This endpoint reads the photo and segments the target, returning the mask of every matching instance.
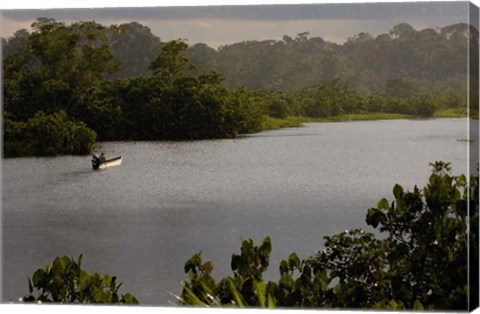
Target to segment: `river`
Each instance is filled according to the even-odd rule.
[[[123,284],[120,293],[132,292],[143,305],[169,305],[181,291],[181,281],[188,279],[183,271],[184,261],[200,250],[204,261],[211,260],[214,265],[213,275],[217,280],[230,273],[230,254],[239,252],[242,239],[252,238],[257,245],[266,235],[271,237],[273,249],[267,279],[278,279],[278,263],[294,251],[304,259],[322,247],[323,236],[336,234],[346,229],[359,227],[371,231],[365,223],[366,210],[383,197],[392,198],[392,188],[396,182],[411,190],[415,184],[424,186],[431,171],[428,163],[436,160],[451,161],[454,174],[467,173],[467,145],[468,132],[466,119],[433,119],[429,120],[403,120],[326,123],[309,123],[304,127],[264,132],[236,139],[183,142],[118,142],[100,143],[98,150],[110,156],[123,155],[123,165],[103,171],[92,171],[89,157],[19,158],[2,160],[2,302],[14,300],[28,291],[27,279],[37,268],[46,266],[57,256],[67,255],[76,258],[83,253],[83,268],[88,271],[115,275]]]

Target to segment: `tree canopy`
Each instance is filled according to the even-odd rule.
[[[352,114],[381,113],[407,115],[411,117],[431,117],[439,110],[448,110],[466,115],[467,95],[466,54],[469,40],[478,40],[478,33],[464,24],[450,25],[438,30],[428,29],[418,31],[408,24],[398,24],[388,33],[375,37],[361,32],[340,45],[310,36],[309,32],[301,32],[294,38],[285,35],[282,40],[248,41],[223,46],[216,50],[204,44],[189,46],[185,40],[163,42],[146,27],[134,22],[106,27],[95,22],[84,21],[68,24],[47,18],[40,18],[32,24],[32,31],[19,30],[12,37],[2,40],[4,55],[4,117],[6,121],[6,147],[10,149],[7,155],[88,153],[95,142],[76,144],[88,149],[61,150],[49,148],[23,150],[17,146],[31,138],[33,123],[42,114],[53,117],[62,112],[62,119],[82,126],[96,135],[83,137],[84,141],[127,140],[190,140],[234,137],[239,134],[260,131],[276,118],[285,120],[293,116],[320,119]],[[470,91],[472,102],[478,101],[478,93]],[[471,115],[475,115],[478,109],[471,105]]]

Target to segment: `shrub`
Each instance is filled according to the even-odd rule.
[[[49,156],[73,154],[78,155],[90,154],[95,147],[96,134],[83,123],[76,123],[68,119],[67,113],[62,111],[47,116],[44,112],[37,112],[35,116],[25,122],[18,122],[13,120],[7,116],[4,123],[4,155],[7,157],[30,156]]]
[[[29,289],[29,293],[20,299],[24,302],[44,302],[67,303],[80,303],[87,304],[91,303],[110,304],[138,304],[138,300],[134,296],[129,293],[119,296],[118,291],[122,284],[117,284],[115,276],[111,277],[109,275],[89,274],[81,268],[82,255],[80,255],[77,262],[66,256],[55,258],[52,264],[35,271],[31,279],[28,280]],[[34,296],[34,289],[39,294]]]
[[[384,309],[447,310],[467,310],[478,306],[478,261],[479,197],[478,174],[468,179],[463,175],[451,176],[449,163],[435,162],[427,185],[422,189],[415,187],[410,193],[397,184],[393,189],[394,201],[390,203],[386,198],[381,199],[375,207],[369,209],[366,218],[367,224],[385,234],[379,238],[360,229],[355,229],[325,238],[325,249],[302,262],[294,252],[279,265],[280,277],[278,282],[264,282],[262,275],[269,265],[270,239],[266,238],[259,247],[254,246],[252,240],[243,241],[240,255],[233,254],[231,266],[234,273],[233,277],[228,276],[217,282],[211,276],[213,266],[211,262],[202,263],[199,252],[184,265],[190,281],[185,282],[179,299],[182,304],[202,306],[223,305],[273,307],[362,308]]]

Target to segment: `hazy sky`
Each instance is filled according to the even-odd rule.
[[[148,27],[164,41],[180,38],[187,39],[190,44],[203,42],[215,48],[221,45],[247,40],[282,39],[284,34],[293,37],[300,32],[309,31],[311,37],[321,37],[326,40],[342,43],[349,37],[362,32],[367,32],[373,35],[388,32],[396,24],[406,22],[418,29],[442,27],[450,24],[468,21],[468,2],[410,2],[388,3],[353,3],[274,5],[169,7],[111,8],[79,9],[2,10],[1,31],[3,37],[11,36],[17,29],[28,28],[37,17],[49,17],[69,23],[73,21],[92,20],[105,25],[118,24],[136,21]]]

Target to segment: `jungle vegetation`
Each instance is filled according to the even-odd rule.
[[[308,32],[300,33],[294,38],[285,35],[282,40],[252,41],[231,44],[214,49],[201,43],[190,46],[183,40],[163,42],[146,27],[134,22],[106,27],[90,20],[68,24],[48,18],[40,18],[32,24],[32,31],[19,30],[11,37],[2,39],[4,80],[4,157],[17,156],[71,154],[88,154],[95,147],[95,141],[126,140],[191,140],[235,137],[239,134],[257,132],[265,128],[292,125],[292,121],[312,119],[319,121],[334,121],[381,116],[400,117],[467,116],[467,59],[468,41],[478,42],[478,31],[465,24],[450,25],[437,30],[432,29],[416,30],[408,24],[395,25],[390,32],[375,37],[362,32],[341,45],[325,41],[318,37],[310,38]],[[36,128],[42,119],[55,126],[38,132]],[[51,147],[40,147],[48,144],[42,137],[56,138]],[[478,95],[470,95],[472,100],[478,99]]]
[[[111,277],[109,274],[101,275],[97,273],[90,274],[80,267],[84,256],[80,255],[77,260],[65,256],[55,258],[52,264],[48,265],[44,268],[40,268],[35,271],[31,279],[28,279],[28,286],[29,292],[19,300],[23,302],[77,304],[127,304],[131,305],[138,304],[138,300],[134,296],[129,293],[122,295],[118,293],[122,283],[117,283],[115,276]]]
[[[479,257],[478,253],[479,227],[479,201],[478,174],[468,179],[463,175],[451,176],[449,163],[435,162],[432,166],[433,170],[426,186],[408,191],[398,184],[393,187],[393,202],[383,197],[375,207],[368,209],[365,222],[379,232],[375,234],[360,229],[348,230],[332,236],[324,236],[324,249],[305,259],[300,259],[296,253],[291,254],[279,264],[279,280],[266,282],[262,275],[269,266],[269,255],[272,249],[271,239],[267,236],[257,247],[250,238],[242,242],[240,254],[232,254],[231,267],[233,274],[218,281],[213,278],[213,264],[209,261],[203,263],[201,253],[194,254],[183,266],[188,277],[178,298],[181,304],[198,306],[277,307],[345,309],[471,310],[478,306],[479,296]]]

